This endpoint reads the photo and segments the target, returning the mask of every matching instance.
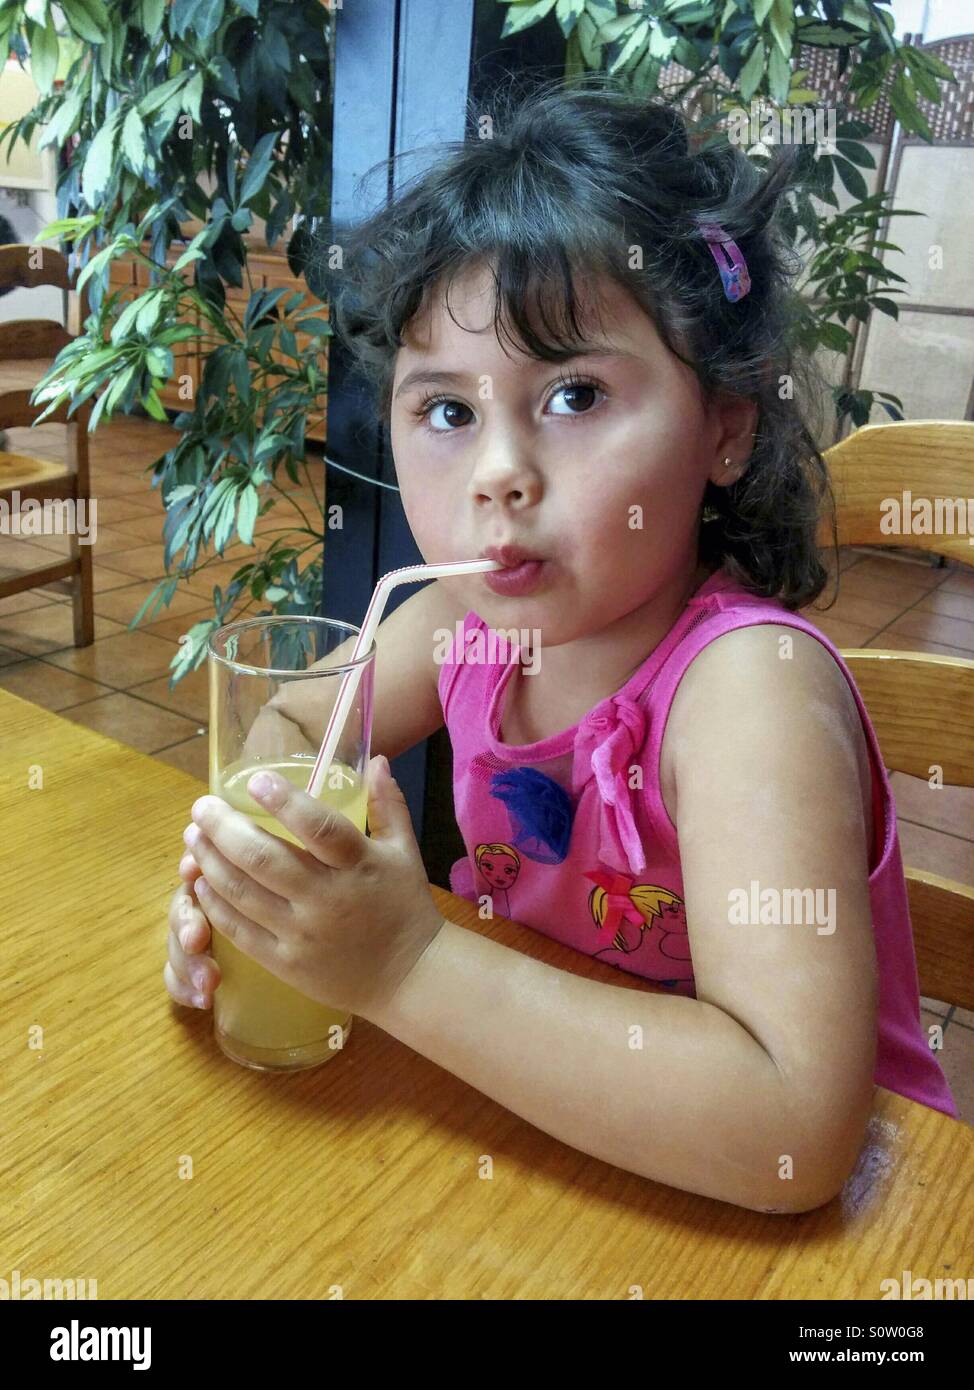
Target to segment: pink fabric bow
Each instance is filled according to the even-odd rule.
[[[601,798],[601,857],[603,862],[628,868],[633,875],[642,872],[647,866],[634,816],[632,802],[633,790],[629,785],[630,768],[636,764],[647,733],[647,720],[643,708],[626,697],[613,696],[596,707],[580,724],[576,735],[573,774],[573,792],[579,793],[589,775],[589,766],[595,776]]]
[[[598,934],[612,941],[623,918],[642,927],[644,919],[629,896],[629,891],[636,880],[632,877],[603,870],[585,871],[584,876],[601,887],[606,891],[606,913],[604,921]]]

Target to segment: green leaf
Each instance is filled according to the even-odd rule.
[[[203,74],[200,70],[193,74],[182,93],[181,108],[189,114],[195,122],[199,123],[201,119],[201,102],[203,91]]]
[[[585,9],[585,0],[557,0],[556,9],[556,16],[565,38],[568,39],[573,32]]]
[[[651,29],[648,20],[643,19],[629,32],[621,43],[618,52],[609,65],[609,73],[616,73],[638,58],[646,42]]]
[[[144,601],[129,624],[129,629],[134,629],[148,612],[153,612],[162,607],[168,607],[175,592],[178,582],[178,578],[172,577],[158,581]]]
[[[123,151],[134,173],[141,174],[145,166],[146,148],[144,126],[137,107],[131,106],[127,114],[122,127],[121,143]]]
[[[317,336],[328,336],[332,334],[332,328],[329,322],[317,317],[300,318],[295,321],[298,331],[313,334]]]
[[[770,27],[777,49],[785,60],[790,60],[793,51],[795,33],[793,12],[790,0],[774,0],[770,21]]]
[[[139,0],[139,16],[141,27],[147,36],[154,37],[158,34],[166,8],[167,0]]]
[[[251,155],[243,175],[238,202],[242,205],[248,202],[263,187],[272,163],[274,145],[280,132],[275,130],[267,133],[259,140]]]
[[[103,0],[60,0],[61,8],[73,30],[83,39],[91,43],[103,43],[106,37],[110,26],[110,19]]]
[[[541,21],[551,10],[555,4],[555,0],[531,0],[531,3],[514,4],[510,6],[505,17],[500,37],[505,38],[521,31]]]
[[[168,417],[155,388],[151,388],[143,399],[143,404],[151,417],[156,420],[161,422],[168,423]]]
[[[236,518],[236,505],[237,499],[235,491],[231,491],[225,498],[218,512],[213,532],[213,545],[218,553],[222,553],[233,532]]]
[[[598,41],[602,43],[612,43],[618,41],[640,18],[637,12],[622,15],[610,20],[599,28],[597,35]]]
[[[876,169],[875,161],[870,151],[864,146],[856,142],[840,139],[836,140],[836,149],[851,162],[863,168]]]
[[[259,494],[256,488],[252,484],[248,484],[240,498],[237,520],[237,529],[240,540],[248,545],[253,543],[253,528],[257,517],[259,504]]]
[[[596,22],[589,13],[585,13],[580,19],[576,30],[582,55],[585,62],[590,69],[598,69],[601,59],[602,46],[598,41],[596,35]]]
[[[908,58],[911,64],[911,71],[914,66],[922,68],[932,75],[957,85],[958,78],[954,70],[947,64],[928,51],[917,48],[909,48],[902,51]]]
[[[753,0],[753,13],[756,26],[762,26],[776,0]]]
[[[138,104],[138,109],[143,116],[150,115],[164,105],[174,94],[179,92],[189,79],[189,74],[183,73],[167,80],[141,98]]]
[[[41,94],[46,97],[51,94],[59,60],[59,46],[57,34],[52,19],[43,27],[36,25],[28,26],[30,48],[31,74]]]
[[[777,46],[773,46],[770,52],[768,66],[769,84],[772,98],[780,105],[784,105],[788,102],[791,73],[788,59],[784,57]]]
[[[82,176],[82,194],[88,204],[94,208],[110,182],[114,168],[114,156],[116,132],[121,108],[118,108],[97,133],[89,146],[85,160]]]
[[[738,83],[744,103],[748,102],[758,89],[765,70],[767,53],[763,41],[758,40],[751,52],[738,78]]]
[[[883,297],[874,297],[871,301],[873,307],[896,320],[898,320],[899,314],[899,307],[896,302]]]

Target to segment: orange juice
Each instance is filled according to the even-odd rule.
[[[316,1065],[334,1056],[343,1047],[351,1027],[352,1016],[311,999],[273,975],[214,928],[210,949],[221,970],[221,979],[214,996],[214,1026],[220,1046],[232,1059],[254,1067],[278,1070],[295,1069]],[[274,770],[303,790],[307,785],[313,761],[248,762],[223,768],[213,792],[270,833],[299,845],[296,837],[248,796],[246,787],[250,777],[260,770]],[[367,794],[364,782],[346,765],[334,762],[324,778],[318,799],[346,816],[363,834],[366,828]]]

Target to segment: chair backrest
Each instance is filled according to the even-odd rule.
[[[927,653],[866,648],[841,650],[869,712],[887,768],[930,781],[932,797],[935,785],[974,787],[974,660]],[[974,1010],[974,886],[957,883],[926,871],[905,866],[921,994]]]
[[[76,307],[78,332],[89,312],[85,286],[76,297],[77,307],[70,304],[76,278],[69,269],[68,259],[54,248],[16,244],[0,245],[0,289],[31,288],[47,285],[61,288],[69,295],[68,322],[70,326],[72,307]],[[32,318],[5,322],[0,337],[0,361],[27,359],[53,358],[76,335],[67,327],[54,320]]]
[[[824,453],[835,496],[839,545],[889,545],[920,548],[974,565],[974,484],[974,421],[924,420],[891,422],[859,428]],[[820,544],[831,545],[831,522],[823,520],[819,533]]]

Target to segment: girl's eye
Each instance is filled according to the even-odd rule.
[[[427,422],[427,426],[434,433],[452,432],[453,427],[467,423],[464,419],[456,419],[456,412],[469,411],[469,407],[458,401],[445,396],[441,395],[428,397],[415,412],[418,418]],[[433,412],[443,410],[441,418],[442,423],[430,424]]]
[[[554,400],[556,396],[563,394],[569,401],[573,402],[573,406],[565,413],[569,415],[576,415],[588,413],[592,408],[595,396],[599,393],[601,388],[593,381],[573,378],[557,388],[551,399]]]
[[[469,407],[455,399],[441,394],[427,397],[413,413],[417,420],[423,421],[430,433],[443,433],[452,432],[470,421],[462,417],[462,413],[471,414]],[[588,414],[594,408],[596,396],[605,394],[603,388],[594,380],[577,377],[569,373],[557,385],[549,400],[549,404],[559,396],[565,397],[570,409],[551,412],[563,418]],[[441,412],[434,421],[433,417],[437,412]]]

